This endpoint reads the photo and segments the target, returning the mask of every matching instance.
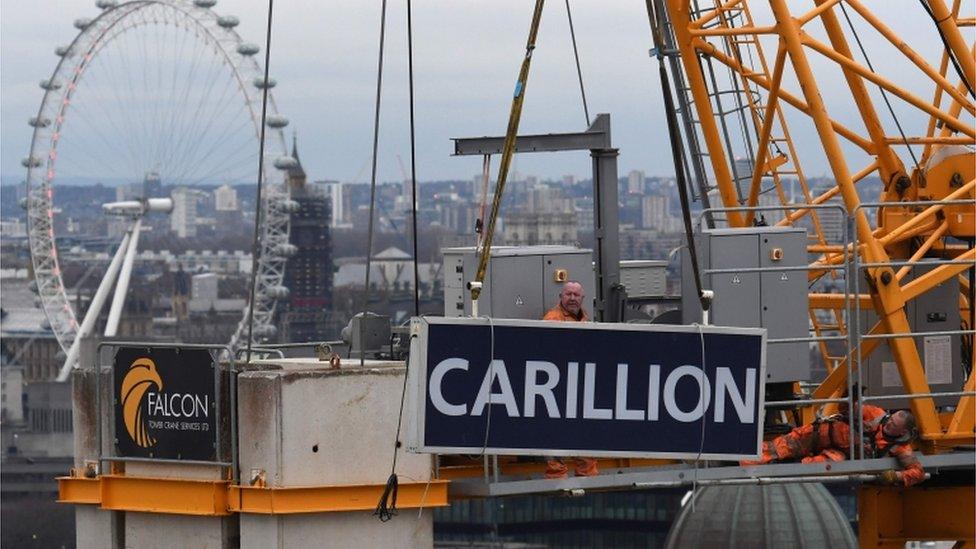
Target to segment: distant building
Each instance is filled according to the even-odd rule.
[[[291,196],[301,207],[291,215],[290,230],[290,241],[298,250],[286,263],[284,284],[289,289],[290,297],[286,304],[281,304],[284,335],[290,342],[301,342],[323,340],[335,334],[328,333],[328,310],[331,304],[333,273],[331,235],[330,231],[332,208],[330,197],[320,187],[306,184],[307,176],[301,164],[297,149],[297,139],[293,139],[292,156],[297,161],[296,166],[288,170],[287,179]]]
[[[239,204],[236,190],[229,185],[225,184],[214,190],[214,207],[217,212],[235,212],[239,210]]]
[[[147,198],[156,198],[163,197],[161,179],[159,173],[155,172],[147,172],[143,180],[142,197]]]
[[[195,237],[197,233],[197,192],[184,187],[180,187],[173,191],[172,195],[173,203],[173,210],[170,215],[171,229],[178,237],[182,238]]]
[[[27,235],[25,222],[19,219],[6,219],[1,221],[0,222],[0,237],[5,239],[12,238],[25,238]]]
[[[218,275],[211,273],[194,274],[191,279],[191,301],[203,304],[215,302],[218,298]]]
[[[627,193],[632,194],[644,194],[645,176],[645,172],[638,170],[633,170],[628,175]]]
[[[575,211],[568,212],[538,212],[516,213],[506,216],[503,232],[505,244],[511,245],[575,244],[578,238],[577,216]]]
[[[669,209],[669,197],[657,195],[641,196],[641,228],[657,230],[663,232],[669,232],[671,215]]]
[[[116,201],[121,201],[138,200],[143,198],[143,183],[125,183],[117,186],[116,189]]]
[[[331,219],[333,227],[338,227],[345,222],[345,204],[344,195],[347,185],[338,181],[330,180],[320,181],[315,182],[322,190],[323,193],[329,198],[331,210]]]

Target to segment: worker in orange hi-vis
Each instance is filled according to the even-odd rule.
[[[880,479],[889,484],[900,484],[907,487],[923,481],[925,477],[924,469],[913,452],[911,444],[917,435],[915,418],[910,412],[902,410],[889,414],[879,407],[865,404],[861,406],[864,438],[863,445],[865,458],[894,457],[901,470],[890,470],[883,472]],[[794,429],[789,433],[763,443],[761,460],[755,461],[742,461],[741,465],[755,465],[775,462],[799,460],[803,463],[834,461],[843,461],[850,453],[852,437],[847,415],[839,414]],[[859,456],[859,448],[855,447],[855,454]]]
[[[582,305],[585,296],[582,285],[576,281],[567,281],[560,292],[560,302],[543,316],[543,320],[560,321],[572,321],[581,322],[589,320],[588,316]],[[562,459],[550,456],[547,460],[547,467],[545,475],[546,479],[559,479],[568,477],[568,468]],[[575,462],[575,472],[577,476],[594,476],[599,474],[596,460],[592,458],[573,458]]]

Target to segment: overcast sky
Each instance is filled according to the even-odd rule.
[[[289,117],[298,133],[300,154],[312,179],[364,180],[371,147],[380,8],[380,1],[348,0],[343,1],[283,0],[275,3],[271,72],[278,82],[274,92],[281,112]],[[469,178],[480,171],[480,158],[451,158],[451,136],[501,135],[506,127],[511,94],[522,57],[532,9],[530,0],[418,0],[414,2],[415,68],[417,117],[418,179]],[[651,42],[643,0],[573,0],[573,14],[590,112],[609,112],[612,116],[614,144],[620,148],[619,174],[638,168],[650,175],[673,173],[655,61],[647,57]],[[78,31],[71,24],[76,17],[98,15],[93,1],[40,1],[32,2],[3,1],[0,16],[2,151],[0,171],[7,181],[21,172],[20,159],[26,155],[31,133],[26,119],[36,113],[41,96],[38,81],[48,76],[55,66],[54,46],[68,43]],[[546,4],[529,82],[521,126],[522,133],[580,131],[585,127],[564,2],[552,0]],[[379,180],[400,180],[396,154],[408,160],[405,0],[390,0],[379,159]],[[520,172],[549,178],[569,174],[587,176],[591,166],[586,153],[565,153],[557,155],[522,155],[514,166]],[[241,17],[240,34],[248,41],[263,44],[267,3],[262,0],[221,0],[213,10]],[[916,1],[885,2],[885,6],[904,4],[904,10],[891,10],[892,26],[904,33],[922,53],[939,53],[942,46],[916,28],[926,28]],[[843,80],[830,73],[822,81],[823,95],[844,94]],[[802,146],[816,148],[818,142],[812,129],[800,127],[793,133]],[[886,63],[885,45],[875,38],[867,43],[877,62]],[[808,175],[826,174],[826,163],[816,158],[807,164]],[[831,112],[846,121],[854,111],[849,104]],[[918,133],[925,126],[922,119],[913,126]],[[930,98],[930,85],[919,94]]]

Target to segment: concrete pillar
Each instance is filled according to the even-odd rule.
[[[263,474],[267,486],[322,486],[368,484],[383,485],[389,476],[405,366],[400,362],[367,361],[364,369],[357,363],[332,371],[323,363],[306,359],[286,359],[240,374],[238,381],[239,452],[241,476],[246,480]],[[433,547],[432,513],[428,510],[404,509],[390,521],[382,523],[368,511],[358,511],[278,515],[241,514],[241,548],[340,547]],[[423,482],[431,479],[432,459],[427,455],[408,454],[401,448],[397,463],[397,472],[401,482]],[[405,409],[405,429],[411,412]]]
[[[111,402],[112,389],[110,369],[102,370],[97,361],[96,353],[97,339],[89,337],[80,342],[79,368],[74,370],[71,376],[73,408],[74,466],[77,471],[85,471],[87,466],[93,465],[97,467],[100,455],[111,448],[112,421],[111,406],[102,406],[108,413],[99,413],[99,404],[107,399]],[[124,546],[124,518],[122,513],[104,510],[92,505],[75,505],[76,525],[76,544],[79,549],[118,549]],[[99,435],[99,427],[102,433],[109,433],[108,437]]]

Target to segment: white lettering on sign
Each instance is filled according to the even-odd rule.
[[[469,362],[461,358],[447,358],[433,367],[428,385],[428,395],[433,406],[439,413],[449,416],[482,416],[489,405],[502,405],[509,417],[540,417],[573,419],[578,417],[577,405],[581,388],[583,393],[582,418],[599,420],[656,421],[660,419],[662,399],[665,413],[675,420],[688,423],[700,420],[712,408],[716,424],[727,421],[726,402],[730,403],[739,422],[749,424],[756,422],[757,368],[745,368],[744,386],[740,386],[729,367],[716,367],[713,380],[699,367],[694,365],[682,365],[670,371],[662,383],[660,364],[649,364],[646,400],[641,396],[630,400],[630,366],[625,363],[617,364],[612,407],[597,407],[596,363],[584,363],[582,388],[579,382],[579,362],[567,362],[565,379],[556,363],[539,360],[525,361],[523,390],[521,404],[516,397],[505,362],[498,359],[491,361],[469,410],[467,403],[448,402],[443,395],[442,386],[448,373],[455,371],[455,377],[469,371]],[[676,390],[679,384],[693,386],[697,399],[681,402],[687,409],[679,406]],[[556,393],[561,386],[565,387],[566,399],[561,413]],[[598,394],[611,394],[605,389]],[[151,400],[150,406],[158,405]]]
[[[202,395],[183,393],[166,393],[146,392],[148,413],[152,416],[197,418],[201,417],[205,418],[209,417],[209,395]]]
[[[539,361],[526,361],[526,369],[524,403],[524,417],[535,417],[535,407],[537,397],[541,397],[546,407],[547,413],[550,418],[560,418],[555,396],[554,389],[559,381],[559,372],[557,366],[551,362]],[[536,384],[539,373],[546,373],[546,381],[542,384]]]
[[[431,375],[430,386],[430,398],[435,408],[441,413],[448,416],[459,416],[467,414],[467,404],[452,404],[447,402],[442,393],[441,388],[443,378],[447,372],[456,369],[467,371],[469,366],[468,361],[460,358],[451,358],[440,362],[434,369]]]
[[[505,364],[503,360],[492,360],[478,394],[472,407],[471,415],[480,416],[484,411],[485,406],[489,404],[496,405],[503,404],[509,417],[519,417],[518,408]],[[494,383],[497,378],[501,393],[492,392]]]

